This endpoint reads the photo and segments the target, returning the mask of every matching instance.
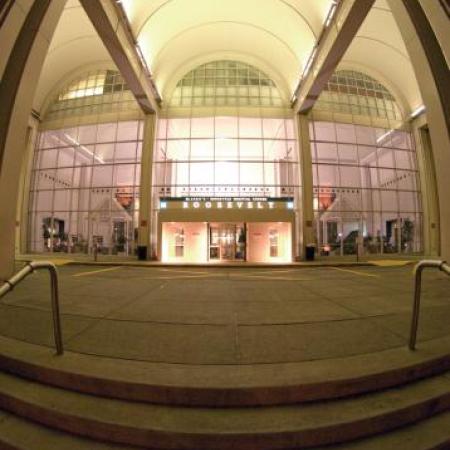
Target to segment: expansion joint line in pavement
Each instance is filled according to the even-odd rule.
[[[160,284],[148,290],[142,294],[134,297],[132,299],[108,312],[102,316],[95,318],[93,318],[93,322],[75,334],[65,341],[66,346],[76,338],[80,336],[87,331],[94,327],[103,320],[108,320],[108,316],[109,316],[126,307],[131,305],[134,302],[142,297],[159,288],[160,288]],[[164,285],[164,283],[161,284]]]

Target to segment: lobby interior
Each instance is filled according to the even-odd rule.
[[[450,190],[450,3],[446,0],[56,0],[7,0],[0,3],[0,256],[0,449],[244,449],[444,449],[450,447],[450,306],[449,302],[450,210],[446,195]]]

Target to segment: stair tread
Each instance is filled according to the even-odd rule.
[[[0,410],[0,448],[2,445],[9,445],[12,449],[23,450],[34,450],[37,448],[48,450],[138,450],[138,448],[124,445],[100,442],[45,427],[36,423],[19,417],[7,412]]]
[[[49,428],[0,410],[0,444],[8,444],[13,448],[19,450],[34,450],[37,444],[48,450],[138,450],[138,447],[104,443],[81,437]],[[430,450],[443,443],[450,443],[450,412],[444,412],[422,421],[385,433],[357,440],[351,443],[340,444],[316,448],[316,450],[397,450],[403,448],[410,450]]]
[[[285,363],[238,365],[199,365],[163,363],[112,358],[66,351],[63,357],[55,357],[51,348],[0,336],[0,360],[5,359],[60,372],[106,380],[172,388],[189,388],[201,390],[212,389],[255,389],[269,387],[281,387],[324,383],[332,381],[344,381],[367,377],[414,366],[440,358],[447,358],[450,362],[450,336],[423,342],[418,350],[414,352],[409,351],[406,346],[372,353],[341,358]]]
[[[401,449],[414,450],[431,450],[440,445],[447,443],[450,449],[450,412],[445,412],[422,421],[392,431],[388,433],[381,434],[357,440],[353,442],[323,447],[316,447],[316,450],[397,450]]]
[[[441,398],[450,404],[450,378],[448,374],[437,376],[399,387],[336,401],[325,401],[296,405],[288,405],[252,408],[192,408],[140,403],[113,399],[101,398],[27,381],[11,375],[0,373],[0,400],[11,399],[65,416],[71,416],[118,426],[182,434],[263,434],[324,428],[345,423],[351,423],[384,415],[425,402]]]

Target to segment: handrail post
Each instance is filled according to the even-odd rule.
[[[49,270],[51,279],[51,291],[52,311],[54,330],[54,338],[56,350],[57,355],[62,355],[64,351],[63,348],[61,327],[61,323],[59,307],[59,291],[57,270],[55,266],[49,266]]]
[[[427,267],[433,268],[432,267],[436,268],[450,276],[450,268],[445,261],[437,260],[422,260],[415,266],[414,273],[415,277],[414,300],[411,324],[410,332],[409,345],[410,350],[416,350],[416,342],[417,336],[420,307],[421,293],[422,271]]]
[[[38,269],[48,269],[50,273],[51,289],[52,316],[53,320],[54,338],[57,355],[62,355],[64,351],[63,347],[60,315],[59,302],[59,298],[58,275],[56,266],[53,263],[44,261],[33,261],[27,263],[21,270],[14,275],[1,286],[0,287],[0,298],[10,292],[14,287],[31,273]]]
[[[418,323],[420,306],[421,288],[421,283],[423,266],[418,265],[415,270],[415,277],[414,300],[412,317],[411,326],[409,344],[409,350],[415,350],[416,341],[417,335]]]
[[[53,323],[54,339],[56,350],[57,355],[62,355],[64,352],[62,338],[61,323],[59,303],[59,296],[58,275],[56,266],[52,263],[48,262],[35,261],[28,263],[32,270],[43,268],[48,269],[50,274],[51,288],[52,317]]]

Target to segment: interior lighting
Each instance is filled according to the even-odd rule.
[[[391,129],[379,137],[378,137],[376,141],[377,143],[378,144],[390,136],[394,131],[395,130]]]
[[[410,119],[414,119],[415,118],[421,114],[426,110],[426,107],[423,105],[421,105],[413,111],[410,115]]]
[[[331,5],[325,20],[324,26],[327,27],[329,26],[335,14],[337,5],[335,1],[333,1]]]
[[[303,72],[302,77],[303,78],[305,78],[309,71],[312,65],[315,55],[317,51],[317,47],[314,47],[309,57]]]
[[[94,154],[93,152],[83,145],[82,145],[76,140],[69,135],[65,133],[64,132],[64,136],[74,145],[78,147],[84,151],[91,156],[93,156],[95,160],[97,160],[99,163],[104,164],[104,160],[100,157]]]

